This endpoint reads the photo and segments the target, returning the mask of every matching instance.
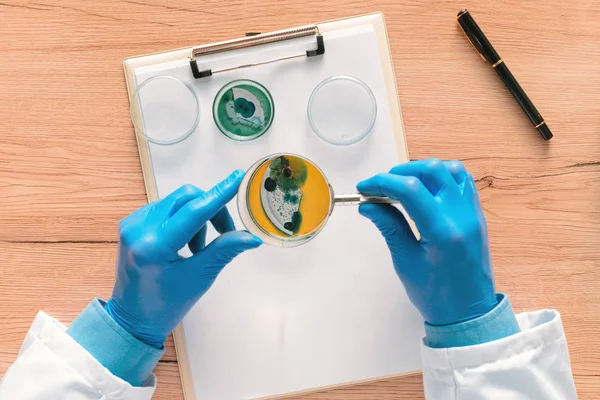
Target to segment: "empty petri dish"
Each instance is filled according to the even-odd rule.
[[[261,137],[271,126],[274,116],[274,103],[271,95],[265,87],[257,82],[250,80],[243,79],[230,82],[220,89],[213,102],[213,118],[220,131],[229,138],[239,141],[249,141]]]
[[[290,154],[276,154],[261,159],[249,169],[240,187],[238,194],[238,209],[243,223],[248,230],[269,244],[284,247],[298,246],[310,240],[321,230],[331,213],[333,193],[324,173],[313,163],[304,157]]]
[[[137,88],[132,99],[130,107],[131,118],[136,131],[142,134],[148,141],[162,145],[168,145],[178,143],[185,139],[192,134],[198,125],[200,112],[198,99],[192,87],[179,79],[171,76],[156,76],[143,81]]]
[[[354,77],[341,75],[328,78],[317,85],[310,96],[308,103],[308,117],[312,130],[323,140],[334,145],[350,145],[358,142],[366,137],[373,127],[377,113],[376,101],[372,91],[365,83]]]

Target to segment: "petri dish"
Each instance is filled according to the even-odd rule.
[[[312,129],[322,140],[334,145],[351,145],[363,140],[370,132],[375,122],[377,114],[377,106],[373,92],[363,81],[351,76],[340,75],[327,78],[316,86],[309,99],[307,109],[309,122]]]
[[[171,76],[164,76],[160,75],[145,80],[137,88],[132,99],[130,107],[131,118],[136,131],[143,135],[148,141],[161,145],[169,145],[179,143],[191,135],[198,125],[200,112],[199,101],[192,87],[179,79]]]
[[[238,210],[242,221],[247,230],[262,239],[265,243],[282,247],[294,247],[305,243],[312,239],[321,231],[333,209],[333,192],[323,172],[310,160],[294,154],[274,154],[257,161],[247,172],[238,192]]]
[[[261,84],[251,80],[241,79],[229,82],[218,91],[213,103],[213,118],[220,131],[229,138],[238,141],[248,141],[256,139],[265,134],[273,122],[275,109],[273,100],[268,90]]]
[[[238,211],[242,222],[248,231],[259,237],[267,244],[283,247],[292,247],[301,245],[311,240],[323,229],[335,206],[358,206],[366,203],[389,204],[399,204],[397,200],[386,197],[368,196],[357,193],[335,195],[333,189],[322,170],[307,158],[298,155],[281,153],[262,158],[250,167],[240,185],[237,196]]]

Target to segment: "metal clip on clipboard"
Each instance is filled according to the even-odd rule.
[[[253,33],[245,37],[208,45],[200,46],[192,49],[190,55],[190,65],[194,78],[198,79],[211,76],[217,73],[243,68],[303,57],[311,57],[325,54],[324,40],[316,24],[304,27],[268,33],[260,34]],[[314,35],[316,38],[317,48],[308,50],[304,53],[248,64],[235,66],[217,70],[208,69],[204,70],[200,70],[197,63],[197,58],[206,55],[256,46]]]

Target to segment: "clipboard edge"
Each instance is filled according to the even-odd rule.
[[[387,27],[385,16],[382,12],[380,12],[383,28],[385,35],[385,45],[387,52],[386,52],[388,59],[388,67],[393,83],[393,93],[388,93],[388,103],[391,99],[395,104],[397,106],[390,110],[392,119],[395,125],[399,123],[399,126],[393,128],[400,128],[403,143],[398,143],[398,133],[395,134],[395,139],[397,148],[398,156],[404,155],[406,157],[405,162],[410,161],[408,146],[404,124],[400,99],[397,82],[397,77],[395,71]],[[393,120],[398,119],[398,122]]]
[[[284,400],[292,397],[311,394],[343,388],[350,388],[355,386],[389,380],[394,379],[420,375],[422,371],[411,371],[406,373],[393,374],[360,380],[330,385],[303,390],[277,395],[257,398],[253,400]]]
[[[187,354],[185,342],[183,325],[180,323],[173,332],[173,336],[178,366],[184,399],[189,400],[196,399],[193,381],[189,360]],[[181,367],[185,365],[185,369]]]

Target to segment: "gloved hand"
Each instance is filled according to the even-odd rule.
[[[235,231],[233,221],[225,206],[235,196],[243,176],[243,171],[237,171],[207,192],[190,185],[183,186],[163,199],[146,205],[122,220],[119,226],[120,236],[115,284],[112,296],[104,308],[113,319],[135,337],[147,344],[160,348],[170,333],[198,300],[211,286],[224,266],[243,251],[261,246],[262,240],[245,231]],[[206,225],[209,220],[221,235],[205,247]],[[177,254],[187,243],[194,256],[185,259]]]
[[[391,205],[367,204],[360,207],[361,214],[372,220],[385,238],[391,252],[395,269],[406,289],[409,298],[430,325],[448,325],[472,319],[487,313],[497,305],[489,247],[486,222],[484,218],[473,178],[459,161],[442,162],[435,159],[407,163],[394,167],[388,174],[380,174],[358,184],[357,189],[365,195],[386,196],[399,200],[408,214],[414,221],[421,236],[420,240],[416,239],[402,213]]]

